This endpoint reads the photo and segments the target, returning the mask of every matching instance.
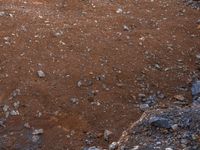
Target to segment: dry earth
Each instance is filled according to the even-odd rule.
[[[200,27],[197,22],[200,16],[199,11],[187,6],[180,0],[28,0],[0,0],[0,100],[1,108],[0,149],[34,150],[38,149],[47,150],[77,150],[85,147],[98,146],[105,148],[113,141],[117,141],[124,130],[140,117],[144,109],[159,108],[166,108],[173,104],[182,106],[183,104],[177,103],[177,94],[181,95],[188,101],[183,105],[190,105],[191,94],[188,88],[193,78],[197,77],[200,69],[196,62],[197,57],[200,51]],[[153,102],[149,105],[144,104],[143,100],[154,94]],[[105,129],[111,131],[108,141],[105,141],[104,133]]]

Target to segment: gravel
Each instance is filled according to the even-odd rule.
[[[167,150],[174,149],[182,149],[186,148],[189,149],[196,150],[200,149],[200,142],[199,144],[198,139],[200,132],[200,123],[199,125],[200,120],[199,115],[200,117],[200,110],[198,106],[194,108],[178,108],[158,109],[146,112],[143,114],[139,121],[132,125],[128,130],[124,132],[121,138],[118,142],[120,148],[131,149],[136,145],[138,145],[140,150],[145,150],[150,149],[154,150],[156,146],[158,150],[169,149]],[[163,144],[157,144],[161,142]]]

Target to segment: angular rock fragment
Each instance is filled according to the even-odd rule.
[[[105,130],[104,133],[104,140],[107,141],[108,141],[110,137],[112,134],[112,132],[108,130]]]
[[[42,70],[40,70],[38,71],[37,72],[39,78],[44,78],[46,76],[44,72]]]

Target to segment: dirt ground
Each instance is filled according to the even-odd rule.
[[[140,108],[140,98],[156,93],[162,93],[166,95],[154,107],[168,107],[175,101],[173,97],[178,93],[183,93],[184,97],[189,99],[191,95],[187,88],[194,76],[194,72],[200,70],[196,63],[196,56],[200,51],[200,31],[197,22],[200,16],[200,11],[187,6],[180,0],[0,0],[0,104],[2,108],[0,114],[1,125],[0,132],[0,149],[33,150],[37,149],[48,150],[77,150],[89,146],[99,146],[106,149],[112,141],[117,141],[124,130],[141,116],[142,112]],[[109,140],[105,142],[104,135],[104,129],[113,132]],[[34,134],[37,129],[43,129],[43,132]],[[37,76],[40,69],[44,77]]]

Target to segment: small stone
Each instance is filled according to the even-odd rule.
[[[116,150],[118,147],[118,143],[116,142],[112,142],[109,146],[109,150]]]
[[[34,135],[39,135],[44,133],[44,130],[42,129],[36,129],[31,133]]]
[[[143,111],[147,110],[147,108],[148,110],[150,106],[149,105],[149,104],[140,104],[140,109]]]
[[[170,127],[174,130],[174,131],[178,129],[178,124],[175,124]]]
[[[187,145],[189,141],[186,139],[181,139],[181,144],[186,145]]]
[[[43,78],[46,76],[44,72],[41,70],[39,70],[37,71],[38,77]]]
[[[159,91],[156,93],[158,98],[163,99],[165,98],[165,95]]]
[[[141,93],[137,96],[139,96],[139,98],[145,98],[147,96],[145,94]]]
[[[19,89],[15,89],[12,93],[12,97],[17,97],[15,96],[21,95],[21,90]]]
[[[86,150],[102,150],[102,149],[95,147],[97,146],[93,146],[91,147],[83,149]]]
[[[165,150],[174,150],[171,148],[165,148]]]
[[[7,127],[4,125],[6,120],[4,119],[0,119],[0,126],[3,127]]]
[[[159,70],[161,69],[161,66],[158,64],[154,64],[154,67]]]
[[[2,11],[1,10],[0,15],[1,17],[6,15],[6,13]]]
[[[200,19],[198,19],[197,22],[197,24],[200,24]]]
[[[192,84],[192,90],[191,88],[192,91],[192,95],[195,96],[199,94],[200,94],[200,80],[197,81]]]
[[[19,115],[19,111],[17,110],[12,110],[10,113],[10,115],[15,116]]]
[[[128,26],[124,25],[123,28],[124,31],[129,31],[130,30]]]
[[[10,112],[8,111],[6,112],[5,113],[5,117],[8,118],[10,114]]]
[[[64,33],[63,31],[56,31],[58,32],[54,32],[53,35],[56,37],[62,36]]]
[[[42,112],[38,111],[37,112],[36,116],[40,118],[42,116]]]
[[[14,109],[18,109],[20,105],[20,102],[18,101],[13,104],[13,106],[16,108]]]
[[[78,104],[79,103],[79,99],[74,97],[72,97],[71,99],[70,97],[70,102],[73,104]]]
[[[9,107],[8,105],[4,105],[3,107],[3,111],[6,112],[8,111]]]
[[[116,12],[117,14],[118,12],[118,14],[123,12],[124,11],[120,8],[118,8]]]
[[[199,61],[200,60],[200,53],[196,55],[196,57]]]
[[[31,128],[30,124],[29,123],[25,123],[24,126],[26,128]]]
[[[163,144],[159,141],[155,143],[157,144],[155,145],[159,145]]]
[[[93,84],[92,80],[84,79],[82,79],[78,81],[77,86],[80,87],[88,87],[92,85]]]
[[[135,146],[130,150],[138,150],[139,148],[138,144],[137,146]]]
[[[39,141],[40,137],[37,135],[33,135],[32,138],[32,142],[37,143]]]
[[[185,99],[186,98],[182,95],[175,95],[174,98],[179,101],[184,101]]]
[[[151,125],[156,127],[170,129],[168,128],[172,128],[171,127],[169,120],[167,118],[159,117],[151,117],[149,122],[150,122]]]
[[[37,73],[40,78],[44,78],[46,76],[44,72],[42,70],[38,70],[40,71],[37,71]]]
[[[104,132],[104,139],[105,141],[109,141],[110,136],[114,133],[110,132],[112,131],[106,130]]]

